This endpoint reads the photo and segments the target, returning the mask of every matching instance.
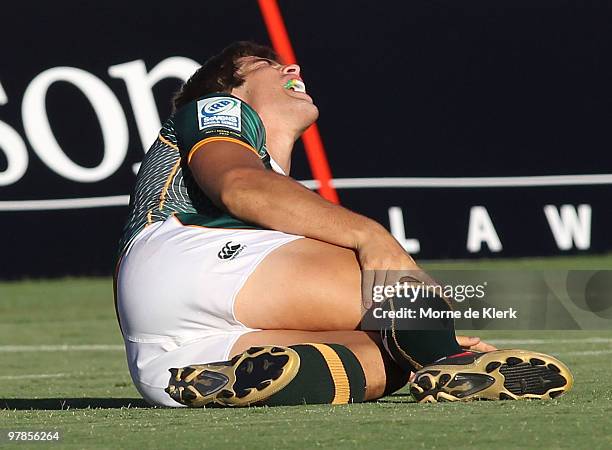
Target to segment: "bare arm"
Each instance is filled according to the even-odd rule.
[[[373,285],[391,284],[397,280],[388,278],[387,270],[413,270],[417,268],[413,260],[383,226],[370,219],[327,201],[292,179],[266,170],[256,155],[237,144],[225,141],[208,143],[191,158],[189,165],[196,180],[208,197],[219,207],[240,219],[261,225],[266,228],[301,235],[356,250],[361,266],[364,270],[363,289],[366,299]]]
[[[214,203],[234,216],[246,221],[258,224],[266,228],[309,237],[356,250],[366,236],[373,233],[387,233],[381,225],[370,219],[327,201],[291,178],[266,170],[256,155],[233,143],[221,141],[207,144],[205,148],[195,154],[190,163],[190,167],[199,185]]]

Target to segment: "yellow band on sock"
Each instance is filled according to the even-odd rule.
[[[347,404],[350,399],[350,386],[348,377],[342,361],[336,352],[332,348],[327,345],[323,344],[309,343],[309,345],[317,349],[323,356],[327,364],[331,374],[335,389],[335,394],[331,404]]]

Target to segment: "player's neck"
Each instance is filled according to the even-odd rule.
[[[266,126],[266,145],[268,152],[274,161],[282,168],[286,175],[289,175],[291,163],[291,155],[296,138],[293,133],[279,132],[273,129],[269,129]]]
[[[298,139],[302,132],[294,121],[285,116],[281,116],[275,111],[270,111],[263,109],[257,112],[259,113],[265,128],[266,134],[266,145],[268,152],[274,161],[282,168],[286,175],[289,175],[291,163],[291,156],[295,142]]]

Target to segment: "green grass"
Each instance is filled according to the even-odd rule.
[[[571,367],[577,380],[574,390],[560,399],[544,402],[484,402],[460,404],[416,405],[405,390],[374,403],[339,406],[315,406],[237,409],[178,410],[146,408],[132,385],[127,370],[124,353],[119,348],[122,341],[114,315],[111,279],[98,278],[0,283],[0,409],[0,429],[59,430],[64,434],[60,448],[180,448],[187,447],[224,449],[257,448],[462,448],[612,448],[612,436],[609,425],[612,414],[612,383],[610,376],[612,349],[612,330],[586,331],[486,331],[482,337],[497,339],[545,339],[543,344],[522,346],[558,355]],[[612,268],[612,257],[575,258],[474,263],[433,263],[426,266],[439,269],[456,268]],[[59,345],[103,345],[95,351],[9,351],[11,346]],[[18,448],[31,448],[28,444],[14,444]]]

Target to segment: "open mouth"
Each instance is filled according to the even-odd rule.
[[[285,89],[292,90],[295,92],[306,93],[306,88],[304,82],[298,79],[291,79],[283,86]]]

